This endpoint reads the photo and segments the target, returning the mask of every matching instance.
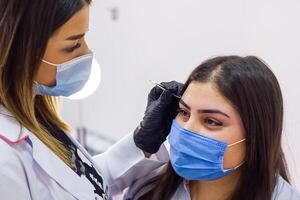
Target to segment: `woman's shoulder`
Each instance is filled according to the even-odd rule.
[[[166,165],[162,165],[162,166],[149,173],[149,174],[142,178],[137,180],[128,188],[124,191],[123,192],[123,199],[138,199],[138,198],[146,193],[154,187],[154,186],[151,182],[151,180],[157,177],[163,170],[165,166]]]
[[[0,140],[1,140],[9,144],[14,145],[18,144],[22,142],[28,137],[27,130],[25,132],[25,130],[10,112],[2,106],[0,104]]]
[[[22,156],[25,152],[24,151],[24,142],[28,136],[27,132],[26,132],[22,129],[20,124],[17,121],[4,107],[0,105],[0,161],[0,168],[1,168],[0,172],[1,174],[5,172],[6,174],[5,170],[10,170],[14,169],[15,171],[19,170],[22,171]]]
[[[29,166],[24,162],[26,154],[25,155],[26,151],[24,151],[24,146],[23,144],[19,145],[8,142],[0,137],[0,178],[1,182],[4,182],[8,184],[15,185],[20,183],[15,183],[17,182],[26,181],[27,171],[25,166]]]
[[[278,178],[277,184],[274,190],[273,195],[273,200],[300,200],[300,195],[295,188],[294,188],[284,179],[280,176]]]

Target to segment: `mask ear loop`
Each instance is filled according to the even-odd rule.
[[[234,143],[228,145],[228,147],[230,147],[245,141],[247,139],[245,138],[241,140]]]
[[[241,140],[236,142],[229,145],[227,146],[230,147],[240,143],[245,141],[247,139],[245,138]],[[235,170],[244,164],[246,161],[244,161],[237,166],[233,168]]]
[[[59,65],[57,64],[55,64],[42,59],[43,62],[50,65],[55,66]]]
[[[235,170],[242,166],[246,161],[243,161],[242,163],[237,166],[233,168]]]

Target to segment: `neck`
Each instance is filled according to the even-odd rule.
[[[211,181],[191,181],[189,182],[190,192],[192,200],[199,200],[197,199],[206,200],[224,200],[228,198],[233,192],[236,187],[237,186],[240,175],[240,170],[236,170],[235,172],[228,175],[220,179]]]

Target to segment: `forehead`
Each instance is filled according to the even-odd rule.
[[[191,107],[191,109],[218,109],[225,112],[229,112],[230,113],[235,112],[235,110],[230,101],[223,96],[218,90],[214,84],[209,82],[208,83],[204,83],[195,81],[192,81],[187,88],[184,93],[181,99]]]
[[[89,6],[87,5],[86,4],[83,8],[76,13],[61,27],[56,32],[51,39],[54,41],[62,41],[69,37],[70,36],[75,35],[82,34],[88,31],[89,25]]]

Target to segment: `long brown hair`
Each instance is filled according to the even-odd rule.
[[[281,145],[281,141],[283,121],[283,101],[280,87],[275,76],[265,63],[258,58],[253,56],[244,57],[232,56],[226,56],[209,59],[201,64],[193,70],[185,84],[184,91],[192,81],[205,82],[210,82],[216,85],[220,93],[232,103],[240,114],[246,133],[246,162],[244,163],[238,185],[230,197],[231,200],[270,200],[277,181],[278,175],[280,175],[287,181],[289,181],[285,159]],[[150,181],[155,185],[151,190],[138,199],[145,200],[169,200],[174,194],[179,185],[182,183],[183,179],[174,172],[169,162],[162,173]]]
[[[68,131],[69,127],[59,116],[57,109],[58,98],[47,96],[35,96],[35,92],[33,88],[34,78],[37,73],[41,60],[45,52],[49,38],[78,11],[86,4],[90,4],[91,0],[1,0],[0,3],[0,103],[13,114],[17,121],[33,133],[69,166],[69,151],[58,140],[54,138],[50,132],[49,127],[57,127],[61,130]],[[46,124],[42,124],[39,119],[43,119]]]

